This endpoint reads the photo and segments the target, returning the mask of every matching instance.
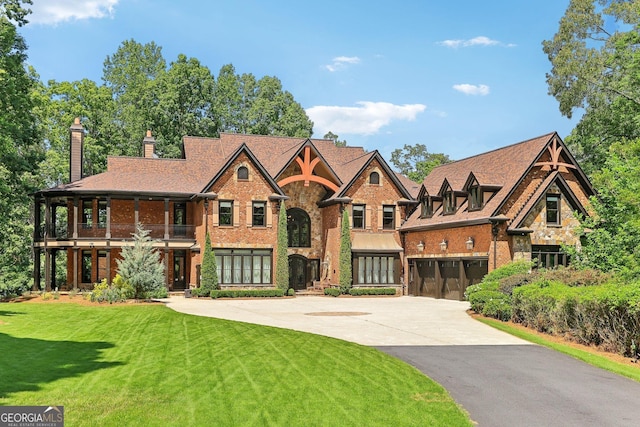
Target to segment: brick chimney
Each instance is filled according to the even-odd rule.
[[[152,158],[156,157],[155,152],[155,140],[152,135],[151,130],[147,130],[146,136],[143,140],[144,150],[144,158]]]
[[[83,178],[83,151],[84,129],[80,122],[80,118],[76,117],[73,124],[70,128],[70,182],[74,182]]]

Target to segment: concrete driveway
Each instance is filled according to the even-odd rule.
[[[412,365],[445,387],[478,425],[495,427],[504,426],[640,426],[640,384],[498,331],[474,320],[466,314],[468,303],[419,297],[335,298],[306,296],[289,299],[249,300],[223,300],[172,298],[164,300],[170,308],[184,313],[279,327],[328,336],[375,347]]]

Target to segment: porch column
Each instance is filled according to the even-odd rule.
[[[106,239],[111,239],[111,197],[107,195],[106,204]]]
[[[76,290],[78,289],[78,259],[79,249],[75,246],[73,249],[73,289]]]
[[[164,253],[164,257],[165,275],[165,279],[166,283],[165,283],[167,290],[170,290],[170,285],[171,281],[169,275],[169,248],[168,248],[165,243]]]
[[[76,195],[73,200],[73,226],[72,237],[74,240],[78,238],[78,211],[79,199]]]
[[[164,202],[164,240],[168,240],[169,238],[169,199],[165,197]]]
[[[111,269],[111,249],[108,247],[106,250],[106,275],[107,283],[111,283],[112,282]]]
[[[45,291],[50,291],[51,289],[51,249],[45,247],[45,279],[44,277],[45,285]]]
[[[138,224],[139,220],[139,197],[135,197],[134,200],[134,226]]]
[[[40,270],[41,256],[41,252],[40,248],[36,247],[34,249],[34,265],[33,278],[34,280],[32,288],[33,291],[36,291],[40,289],[40,276],[41,272]]]

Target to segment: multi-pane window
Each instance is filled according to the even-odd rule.
[[[107,220],[107,202],[103,200],[102,200],[98,202],[98,228],[106,228]]]
[[[218,249],[215,251],[216,257],[217,271],[220,284],[272,284],[272,274],[271,270],[272,262],[272,252],[268,250],[234,249]]]
[[[252,204],[252,226],[258,226],[262,227],[266,225],[266,202],[262,201],[253,201]]]
[[[98,272],[97,281],[99,282],[103,279],[107,278],[107,255],[106,251],[99,251],[98,254],[98,265],[97,274]]]
[[[352,210],[352,227],[355,229],[365,229],[365,216],[366,206],[359,204],[354,204]]]
[[[447,214],[451,214],[456,212],[456,201],[455,196],[453,191],[449,190],[444,195],[444,213]]]
[[[244,166],[242,166],[238,168],[237,173],[237,179],[240,180],[248,180],[249,176],[248,168]]]
[[[92,283],[92,255],[91,251],[82,251],[81,268],[81,283]]]
[[[357,265],[357,269],[356,284],[394,284],[396,280],[395,275],[395,263],[396,257],[390,256],[361,255],[356,257],[355,261]]]
[[[219,203],[219,225],[224,226],[229,226],[233,225],[233,201],[228,201],[220,200]]]
[[[174,214],[173,218],[174,230],[174,235],[179,236],[186,236],[186,207],[185,203],[174,203]]]
[[[380,176],[378,172],[372,172],[369,177],[369,183],[372,185],[379,185],[380,181]]]
[[[383,205],[383,217],[382,219],[383,229],[395,229],[395,205]]]
[[[431,198],[429,197],[423,197],[421,200],[421,213],[420,217],[423,218],[427,218],[432,216],[433,214],[433,203]]]
[[[88,229],[92,228],[93,222],[93,200],[82,200],[82,228]]]
[[[469,188],[469,210],[478,210],[482,208],[483,202],[483,197],[482,192],[479,185],[474,185]]]
[[[311,245],[310,233],[311,227],[309,215],[304,210],[297,208],[287,209],[288,247],[310,247]]]
[[[546,221],[548,225],[560,225],[560,194],[548,194],[546,197]]]

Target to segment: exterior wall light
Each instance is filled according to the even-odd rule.
[[[472,250],[474,247],[474,241],[473,237],[469,237],[465,243],[466,245],[466,249],[468,250]]]
[[[448,246],[448,244],[446,240],[444,238],[440,244],[440,247],[442,251],[446,251]]]
[[[416,245],[417,247],[418,252],[422,252],[424,249],[425,245],[423,241],[421,241]]]

